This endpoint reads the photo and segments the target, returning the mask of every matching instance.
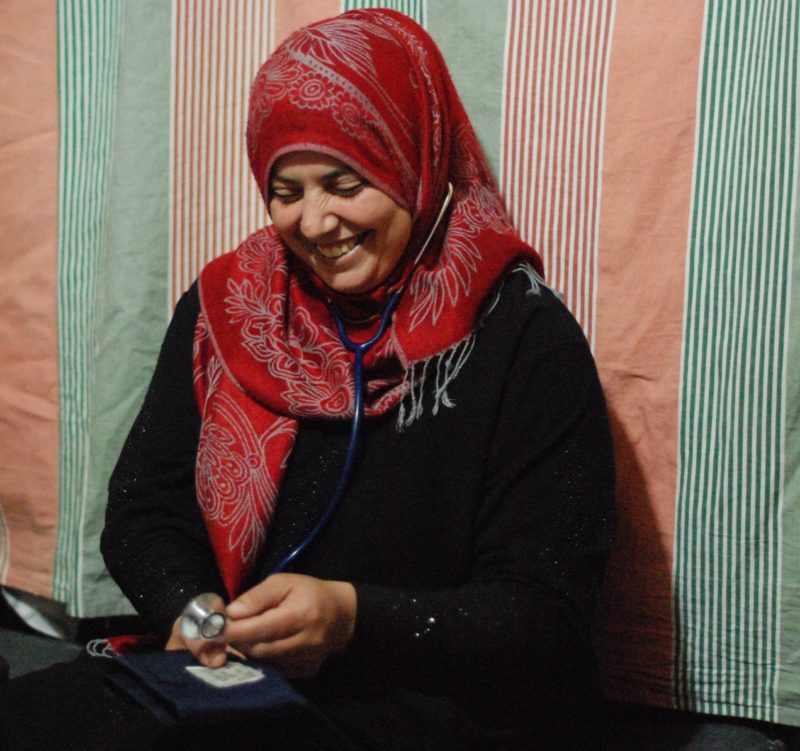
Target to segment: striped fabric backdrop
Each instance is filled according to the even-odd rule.
[[[107,478],[143,396],[170,311],[207,261],[233,247],[268,218],[248,171],[243,136],[249,82],[271,49],[296,27],[354,8],[381,5],[409,14],[428,28],[441,47],[518,227],[544,256],[550,282],[577,316],[596,355],[610,409],[618,460],[619,532],[601,608],[598,645],[606,693],[618,699],[800,725],[800,250],[798,243],[800,16],[796,0],[677,0],[673,3],[560,0],[386,0],[171,0],[7,0],[10,35],[0,40],[0,65],[13,59],[18,45],[39,51],[40,66],[4,65],[3,96],[21,103],[0,113],[11,140],[0,145],[0,162],[16,182],[0,181],[0,246],[9,278],[0,301],[0,403],[6,419],[0,422],[0,580],[11,588],[59,600],[75,617],[128,613],[131,607],[109,579],[98,553]]]
[[[784,501],[787,340],[789,333],[789,272],[792,260],[798,183],[796,134],[800,37],[796,2],[714,3],[708,6],[701,62],[693,199],[686,267],[687,280],[681,402],[675,572],[676,679],[679,704],[715,714],[732,705],[776,721],[775,701],[780,663],[781,516]]]

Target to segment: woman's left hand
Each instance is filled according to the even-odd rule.
[[[290,677],[297,678],[309,677],[315,674],[330,653],[342,651],[352,638],[356,612],[356,594],[353,585],[347,582],[323,580],[302,574],[274,574],[238,597],[226,609],[228,619],[223,636],[224,641],[249,657],[274,664]]]

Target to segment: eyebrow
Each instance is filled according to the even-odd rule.
[[[354,170],[344,167],[346,168],[338,168],[321,176],[321,181],[326,182],[332,181],[342,176],[352,176],[363,180]],[[276,172],[271,178],[271,182],[276,181],[292,184],[299,184],[299,181]]]

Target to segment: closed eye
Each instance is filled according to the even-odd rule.
[[[368,185],[368,181],[361,179],[354,182],[350,181],[344,182],[338,182],[328,187],[327,190],[335,195],[346,197],[356,196],[362,189]]]
[[[270,199],[274,198],[283,203],[289,204],[299,199],[302,195],[302,191],[294,190],[283,187],[276,187],[272,186],[269,191]]]
[[[347,198],[355,196],[362,190],[369,185],[369,182],[350,169],[337,169],[319,178],[322,189],[331,195]],[[304,191],[301,182],[297,181],[286,175],[276,173],[270,183],[269,190],[269,199],[276,199],[283,203],[288,204],[301,199]]]

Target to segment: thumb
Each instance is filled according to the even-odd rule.
[[[225,645],[218,642],[204,641],[198,644],[193,643],[188,647],[199,662],[206,667],[217,668],[224,666],[227,661],[227,654]]]

